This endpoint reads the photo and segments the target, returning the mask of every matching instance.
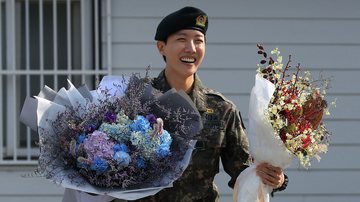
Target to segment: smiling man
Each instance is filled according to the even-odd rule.
[[[198,69],[199,65],[201,64],[205,54],[205,39],[204,34],[196,30],[192,30],[184,29],[173,34],[168,37],[166,41],[158,41],[157,46],[159,51],[164,57],[166,61],[165,74],[170,86],[179,89],[185,90],[186,92],[190,92],[194,82],[194,75]]]
[[[137,201],[153,201],[190,202],[201,201],[206,202],[219,201],[219,194],[216,186],[213,181],[215,176],[219,171],[219,162],[221,158],[225,172],[229,174],[231,178],[228,184],[233,187],[237,177],[251,162],[248,150],[248,143],[240,113],[232,102],[227,99],[220,93],[206,87],[202,84],[196,73],[203,60],[205,55],[206,33],[208,26],[208,17],[205,12],[197,8],[191,7],[185,7],[165,17],[158,26],[155,37],[157,44],[158,51],[163,57],[166,64],[164,69],[157,78],[153,79],[153,86],[163,92],[172,88],[185,91],[190,97],[201,114],[203,125],[204,127],[197,137],[197,142],[189,166],[184,172],[180,179],[174,182],[173,187],[164,189],[155,195]],[[282,169],[266,164],[261,164],[257,167],[258,175],[264,183],[274,188],[280,188],[284,183],[284,175]]]

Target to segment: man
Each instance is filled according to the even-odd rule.
[[[208,26],[208,18],[206,14],[199,9],[192,7],[185,7],[165,17],[158,26],[155,37],[157,41],[157,47],[159,52],[163,57],[166,64],[164,69],[157,78],[153,79],[153,86],[158,89],[164,92],[172,88],[185,91],[191,97],[202,117],[204,128],[198,136],[198,140],[189,165],[180,179],[175,182],[173,187],[162,190],[156,195],[139,200],[140,201],[199,201],[210,202],[219,200],[219,195],[215,184],[213,183],[214,177],[219,171],[219,159],[221,158],[225,172],[232,176],[228,186],[233,187],[239,173],[249,165],[250,161],[248,150],[248,141],[244,131],[244,126],[240,114],[235,108],[234,104],[229,101],[221,94],[204,86],[199,79],[196,73],[204,58],[205,54],[206,37],[205,37]],[[281,169],[264,163],[257,166],[257,173],[264,183],[274,188],[278,188],[282,186],[284,182],[284,175]]]
[[[143,202],[153,201],[160,202],[206,202],[219,201],[219,193],[213,181],[215,176],[219,171],[219,162],[221,158],[224,169],[231,177],[228,186],[233,187],[237,177],[241,171],[243,171],[252,162],[248,152],[248,143],[240,113],[236,108],[234,104],[227,99],[221,94],[204,86],[199,79],[196,73],[203,60],[205,55],[206,33],[208,26],[208,18],[206,14],[199,9],[192,7],[185,7],[165,17],[158,26],[155,37],[158,50],[163,57],[166,64],[164,70],[152,82],[153,86],[163,92],[172,88],[185,91],[193,101],[201,115],[203,123],[203,129],[197,137],[197,143],[193,152],[190,164],[179,179],[173,183],[173,187],[164,189],[153,196],[147,197],[136,201]],[[284,175],[282,169],[266,164],[261,164],[257,166],[257,172],[263,183],[278,189],[284,189]],[[89,195],[82,193],[75,196],[83,195],[89,197]],[[105,197],[103,201],[109,201]]]

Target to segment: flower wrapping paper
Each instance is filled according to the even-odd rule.
[[[293,156],[286,148],[280,137],[276,135],[271,124],[266,117],[264,113],[268,106],[271,98],[275,90],[275,85],[257,74],[255,80],[255,85],[252,89],[250,97],[249,108],[249,125],[247,133],[249,140],[249,150],[251,155],[256,161],[239,175],[235,184],[233,192],[233,201],[242,202],[269,202],[269,195],[272,190],[270,187],[264,185],[256,174],[256,164],[262,162],[266,162],[274,166],[280,167],[284,169],[290,165]]]
[[[173,182],[177,179],[188,166],[195,143],[193,140],[182,142],[187,144],[183,158],[179,160],[172,170],[164,173],[151,183],[146,183],[128,188],[114,187],[109,188],[96,186],[91,184],[87,181],[74,169],[65,169],[64,161],[58,153],[60,151],[59,138],[51,123],[57,120],[59,114],[63,113],[69,106],[79,109],[76,112],[79,117],[86,113],[87,106],[95,104],[109,98],[102,95],[102,91],[106,90],[110,94],[110,98],[120,97],[124,96],[129,84],[129,78],[125,78],[120,76],[105,76],[96,90],[89,91],[85,85],[77,88],[69,81],[69,89],[62,88],[57,92],[46,86],[41,91],[38,96],[26,98],[20,116],[20,120],[34,130],[38,132],[40,141],[46,138],[46,141],[40,144],[40,151],[38,171],[40,171],[41,176],[66,188],[99,195],[105,195],[116,198],[128,200],[134,200],[155,194],[164,188],[171,187]],[[158,92],[153,94],[155,90],[149,84],[145,89],[141,101],[144,102],[156,99],[165,107],[175,110],[181,109],[187,112],[190,118],[186,119],[183,124],[191,127],[186,132],[190,134],[181,134],[185,131],[179,131],[178,135],[187,135],[187,137],[193,136],[202,128],[201,119],[195,106],[185,92],[177,91],[173,89],[163,94]],[[158,111],[157,107],[153,105],[152,111]]]

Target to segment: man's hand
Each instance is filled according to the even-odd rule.
[[[278,167],[275,167],[267,163],[262,163],[258,165],[257,164],[256,171],[257,175],[261,178],[261,180],[264,184],[269,186],[275,189],[281,186],[284,182],[285,177],[282,169]]]

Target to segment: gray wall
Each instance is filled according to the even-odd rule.
[[[332,87],[328,92],[328,99],[337,98],[337,107],[333,109],[330,117],[325,117],[325,123],[333,133],[331,144],[329,151],[322,159],[320,163],[314,162],[312,167],[308,170],[300,169],[296,159],[286,172],[289,176],[290,182],[288,189],[275,197],[271,201],[294,201],[298,202],[313,201],[360,201],[360,163],[357,155],[360,154],[360,139],[357,134],[360,129],[360,109],[357,105],[360,101],[360,70],[358,61],[360,44],[360,1],[352,0],[308,0],[298,1],[292,0],[224,1],[208,0],[186,1],[171,1],[167,0],[137,1],[116,0],[112,2],[113,58],[114,74],[128,74],[133,71],[142,72],[149,64],[153,70],[151,74],[155,76],[163,68],[164,64],[156,49],[153,39],[156,27],[163,16],[186,5],[191,5],[199,7],[208,13],[210,24],[207,37],[207,55],[199,73],[204,83],[208,86],[218,90],[223,93],[235,103],[241,111],[244,117],[248,116],[249,93],[254,82],[254,76],[258,60],[256,43],[263,43],[268,50],[279,47],[285,59],[288,54],[292,54],[294,64],[300,62],[302,67],[312,71],[314,76],[322,72],[325,76],[333,76]],[[222,195],[222,201],[231,201],[231,190],[226,186],[228,177],[223,171],[215,178]]]
[[[164,64],[156,49],[153,39],[156,27],[163,16],[186,5],[194,5],[206,11],[210,17],[210,25],[207,37],[207,55],[199,73],[206,85],[222,92],[235,103],[241,111],[247,125],[249,93],[254,82],[254,76],[257,62],[256,43],[261,42],[270,50],[278,45],[284,56],[292,54],[295,63],[300,62],[305,69],[310,69],[315,75],[323,70],[325,75],[333,76],[332,87],[329,91],[329,99],[338,98],[337,108],[332,110],[332,115],[324,121],[333,134],[329,152],[323,158],[320,163],[315,162],[309,170],[300,169],[296,160],[286,172],[291,177],[288,189],[272,198],[272,202],[307,202],[311,201],[320,202],[356,202],[360,201],[360,139],[358,135],[360,128],[360,109],[357,105],[360,101],[360,67],[359,63],[360,33],[360,1],[354,0],[256,0],[249,1],[209,0],[184,1],[168,0],[112,0],[112,21],[113,39],[112,43],[114,74],[128,74],[132,72],[142,72],[150,64],[153,68],[152,75],[155,76],[162,68]],[[0,167],[0,201],[16,202],[21,201],[35,201],[39,202],[60,201],[63,189],[41,178],[22,178],[20,174],[29,173],[34,167],[20,166],[16,167]],[[222,195],[222,201],[231,201],[231,190],[227,186],[228,177],[223,171],[215,178]],[[106,43],[104,39],[104,61],[106,57]],[[101,29],[105,38],[106,28]]]

